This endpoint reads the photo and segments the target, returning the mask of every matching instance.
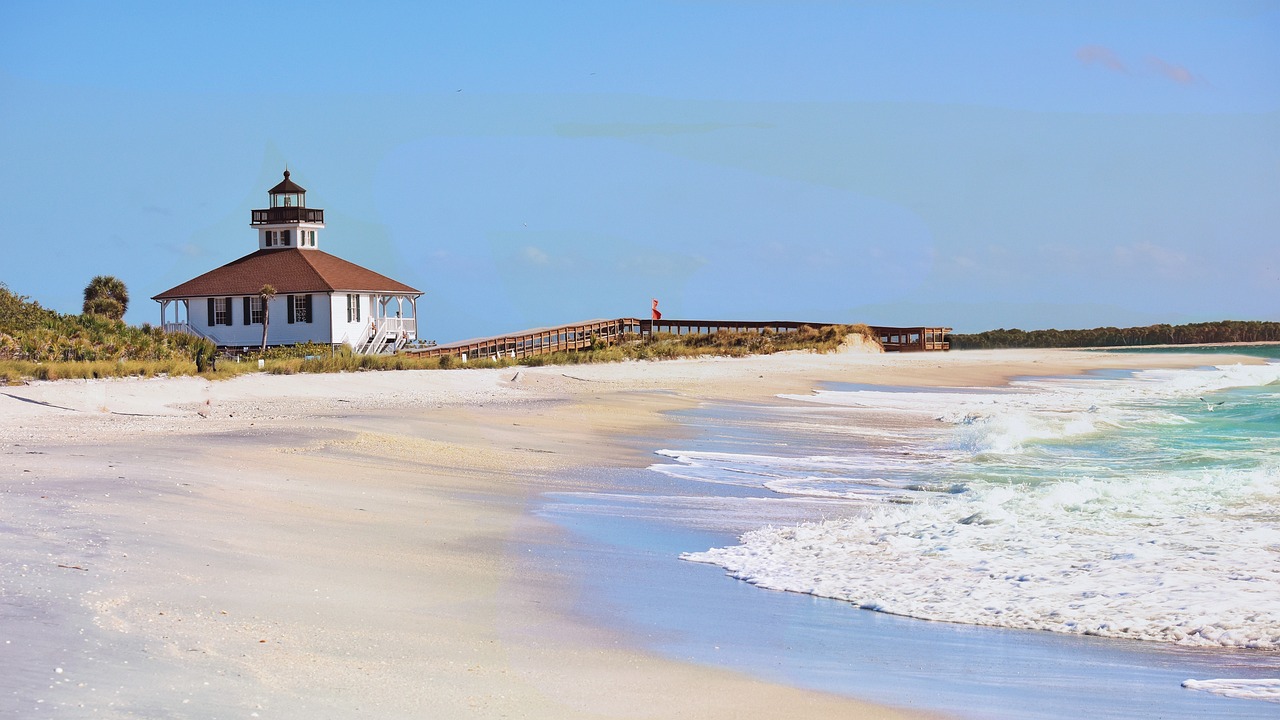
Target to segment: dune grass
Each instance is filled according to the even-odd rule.
[[[396,370],[430,370],[451,368],[485,368],[504,367],[519,364],[513,360],[474,359],[465,364],[453,357],[419,358],[403,355],[381,356],[354,355],[348,350],[330,351],[326,345],[324,353],[303,351],[290,348],[271,348],[265,356],[260,354],[246,355],[237,360],[229,357],[219,357],[201,372],[193,360],[48,361],[0,360],[0,385],[14,385],[33,380],[53,380],[198,376],[210,379],[229,379],[240,375],[262,371],[271,374],[327,373]],[[263,360],[263,368],[259,368],[258,360]]]
[[[520,363],[529,366],[552,365],[565,365],[633,360],[658,360],[706,356],[739,357],[797,350],[820,352],[831,352],[837,349],[849,335],[860,334],[878,345],[878,338],[868,325],[862,324],[814,327],[805,325],[792,332],[747,332],[723,330],[712,333],[681,335],[657,333],[642,341],[575,351],[559,352],[525,358]]]
[[[737,357],[793,350],[828,352],[836,350],[849,334],[862,334],[874,341],[874,333],[865,325],[814,327],[805,326],[791,333],[722,331],[708,334],[682,335],[657,334],[642,341],[515,359],[472,358],[465,362],[453,356],[417,357],[406,355],[355,355],[347,348],[333,349],[326,345],[305,345],[269,348],[267,352],[244,355],[238,359],[214,356],[211,349],[196,344],[183,346],[191,358],[93,360],[0,360],[0,384],[18,384],[31,380],[170,377],[198,375],[210,379],[225,379],[260,371],[278,375],[398,370],[475,369],[522,366],[565,365],[710,356]]]

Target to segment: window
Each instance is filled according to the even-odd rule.
[[[249,322],[255,324],[262,323],[264,318],[263,301],[262,297],[250,297],[250,303]]]
[[[358,322],[361,320],[360,294],[346,294],[347,306],[347,323]]]
[[[310,230],[312,231],[307,231],[308,235],[308,243],[310,247],[315,247],[316,234],[314,230]]]
[[[274,230],[265,230],[265,247],[284,246],[289,246],[291,243],[291,231],[287,230],[280,231]],[[300,243],[302,237],[300,234]]]
[[[310,295],[298,295],[292,296],[293,302],[293,310],[291,314],[294,322],[303,323],[311,323],[310,313],[311,307]]]
[[[214,309],[214,313],[212,325],[226,325],[231,324],[230,315],[230,298],[224,299],[212,299],[212,305]]]

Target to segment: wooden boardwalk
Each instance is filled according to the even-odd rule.
[[[657,334],[684,335],[713,333],[721,330],[741,332],[778,333],[791,332],[805,326],[817,329],[846,323],[825,323],[785,321],[671,320],[655,320],[632,318],[600,319],[553,327],[539,328],[503,335],[468,340],[417,349],[405,349],[406,354],[420,357],[451,356],[471,359],[506,357],[517,359],[537,355],[590,348],[595,344],[612,345],[625,342],[641,342]],[[946,337],[950,327],[893,327],[871,326],[886,351],[900,352],[915,351],[944,351],[950,349]]]

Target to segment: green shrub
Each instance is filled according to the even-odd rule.
[[[211,340],[205,339],[200,339],[192,344],[191,350],[196,367],[198,373],[204,373],[216,369],[217,349],[215,345]]]

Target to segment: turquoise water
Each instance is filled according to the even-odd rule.
[[[651,468],[653,491],[599,498],[558,498],[548,513],[569,527],[595,527],[593,541],[607,544],[627,527],[656,574],[672,573],[685,589],[724,569],[740,580],[730,600],[704,589],[739,612],[761,608],[807,629],[785,655],[803,684],[891,701],[931,696],[927,706],[950,710],[972,707],[974,717],[1134,717],[1156,707],[1162,717],[1270,717],[1280,685],[1280,664],[1280,364],[1027,379],[999,389],[918,389],[836,385],[771,406],[718,408],[685,415],[702,432],[698,439],[660,452],[665,460]],[[855,681],[831,667],[832,645],[866,643],[873,655],[928,668],[931,682],[896,697],[879,696],[876,683]],[[686,608],[681,633],[702,638],[709,620]],[[760,669],[762,651],[746,643],[729,663]],[[976,675],[963,659],[985,649],[1006,659],[985,661],[985,675]],[[880,660],[864,658],[884,681],[913,686]],[[1209,683],[1184,690],[1182,680],[1254,680],[1242,689]],[[682,618],[639,611],[637,622],[679,626]],[[1118,685],[1124,698],[1091,699],[1092,688]],[[694,561],[677,571],[668,569],[676,554]],[[697,655],[683,639],[663,646]],[[1210,693],[1234,693],[1253,699],[1222,699]],[[994,675],[1016,674],[1018,688]],[[1052,697],[1056,706],[1025,709]],[[774,595],[750,586],[792,591]],[[954,656],[932,646],[960,648]]]
[[[1120,353],[1150,353],[1165,354],[1188,353],[1211,355],[1240,355],[1261,358],[1271,360],[1280,360],[1280,343],[1266,343],[1254,345],[1191,345],[1147,347],[1110,348],[1099,352]]]

